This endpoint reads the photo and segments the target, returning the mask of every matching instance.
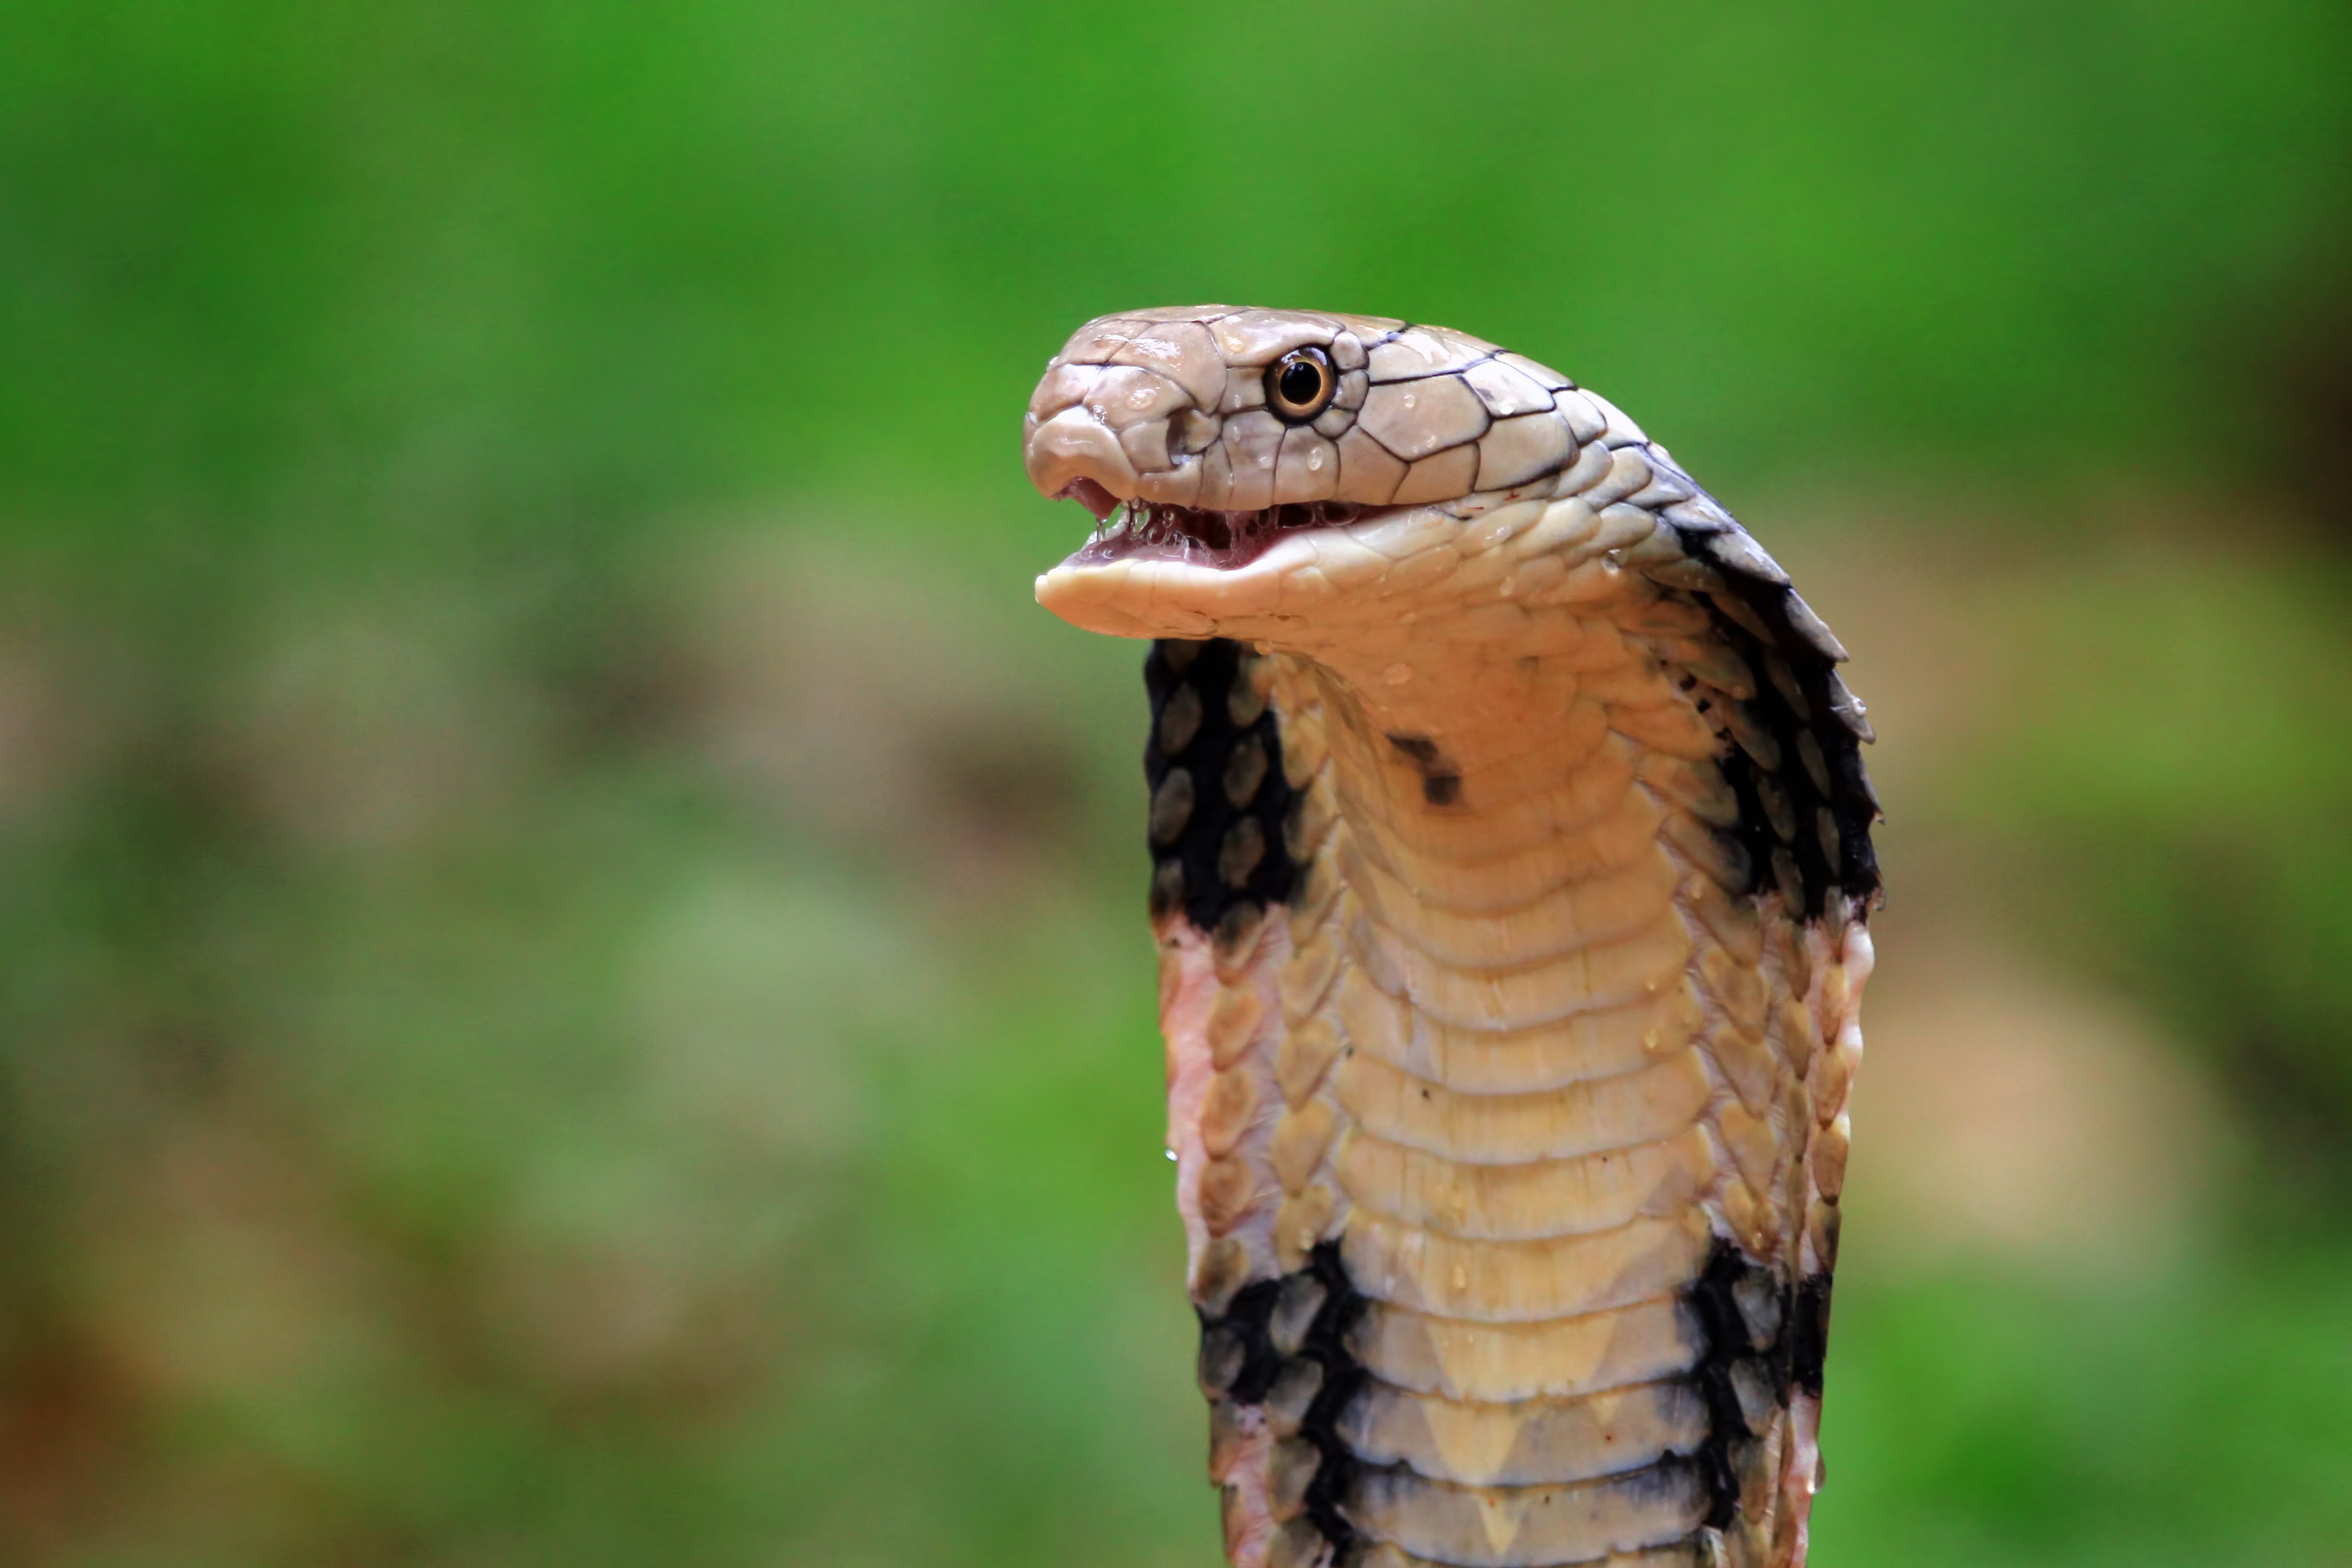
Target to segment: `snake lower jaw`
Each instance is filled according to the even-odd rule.
[[[1249,643],[1279,637],[1283,603],[1295,574],[1314,563],[1323,542],[1386,513],[1387,508],[1348,508],[1331,503],[1288,505],[1236,513],[1121,500],[1085,544],[1037,580],[1037,603],[1077,628],[1113,637],[1239,637]]]
[[[1055,498],[1080,500],[1097,515],[1097,526],[1087,542],[1035,582],[1039,604],[1081,629],[1129,637],[1264,637],[1267,632],[1255,624],[1282,594],[1282,581],[1313,561],[1314,542],[1397,510],[1340,502],[1290,503],[1249,510],[1200,509],[1085,493],[1075,484]]]

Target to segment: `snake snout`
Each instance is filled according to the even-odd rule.
[[[1138,481],[1137,470],[1122,446],[1118,433],[1083,405],[1073,405],[1041,421],[1033,413],[1024,457],[1029,478],[1041,492],[1052,499],[1070,495],[1087,499],[1076,487],[1084,484],[1114,498],[1133,494]],[[1108,509],[1097,510],[1098,518]]]

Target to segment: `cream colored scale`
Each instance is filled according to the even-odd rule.
[[[1595,1536],[1679,1538],[1698,1523],[1696,1493],[1612,1500],[1606,1477],[1698,1441],[1705,1415],[1689,1385],[1667,1381],[1696,1360],[1675,1310],[1718,1229],[1730,1229],[1759,1257],[1794,1257],[1808,1194],[1802,1152],[1842,1144],[1842,1128],[1821,1129],[1804,1081],[1822,1031],[1801,1002],[1768,1011],[1767,994],[1800,995],[1798,946],[1784,940],[1768,962],[1761,921],[1674,844],[1690,821],[1684,762],[1715,748],[1655,659],[1622,631],[1656,622],[1654,591],[1635,580],[1611,614],[1538,611],[1547,656],[1412,637],[1318,664],[1286,658],[1276,689],[1295,777],[1333,803],[1319,843],[1297,845],[1332,896],[1291,917],[1293,1032],[1279,1049],[1285,1109],[1272,1134],[1291,1225],[1276,1224],[1286,1268],[1297,1268],[1313,1242],[1335,1235],[1358,1288],[1375,1300],[1358,1343],[1375,1382],[1348,1423],[1358,1454],[1432,1478],[1390,1500],[1390,1524],[1454,1563],[1548,1533],[1570,1551]],[[1421,771],[1386,736],[1425,737],[1459,772],[1458,804],[1431,806]],[[1515,870],[1534,856],[1559,865],[1549,886],[1524,886]],[[1777,1478],[1785,1434],[1768,1438],[1758,1484]],[[1457,1556],[1444,1536],[1466,1528],[1477,1538]]]
[[[1245,664],[1234,700],[1276,712],[1297,881],[1287,904],[1207,930],[1162,913],[1162,1015],[1194,1300],[1214,1323],[1254,1285],[1283,1281],[1270,1331],[1285,1370],[1257,1401],[1218,1400],[1210,1468],[1225,1491],[1228,1554],[1235,1563],[1528,1568],[1576,1563],[1801,1564],[1818,1464],[1812,1397],[1739,1363],[1736,1500],[1720,1496],[1700,1457],[1723,1423],[1696,1378],[1710,1341],[1691,1303],[1701,1274],[1727,1248],[1752,1271],[1741,1306],[1763,1341],[1783,1332],[1794,1285],[1831,1273],[1849,1134],[1843,1107],[1861,1047],[1854,1005],[1871,959],[1860,898],[1832,889],[1811,921],[1789,907],[1799,833],[1817,832],[1838,865],[1837,823],[1796,820],[1772,775],[1829,771],[1809,732],[1792,749],[1755,728],[1747,707],[1768,675],[1726,646],[1721,572],[1659,520],[1691,497],[1628,438],[1604,445],[1616,411],[1599,402],[1548,473],[1514,489],[1297,532],[1235,568],[1150,555],[1074,561],[1039,584],[1056,612],[1101,630],[1236,637],[1265,650]],[[1346,1329],[1345,1358],[1362,1373],[1323,1438],[1301,1431],[1328,1372],[1303,1356],[1312,1259],[1331,1246],[1361,1306]],[[1733,842],[1742,816],[1724,766],[1735,744],[1764,758],[1777,883]]]

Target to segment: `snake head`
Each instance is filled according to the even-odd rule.
[[[1103,316],[1081,328],[1049,364],[1025,415],[1024,458],[1030,479],[1048,497],[1081,501],[1097,521],[1093,541],[1039,584],[1040,602],[1084,626],[1131,636],[1250,635],[1229,625],[1259,584],[1308,563],[1293,536],[1370,528],[1402,512],[1491,497],[1498,504],[1548,487],[1606,435],[1612,447],[1643,438],[1623,416],[1550,369],[1461,331],[1383,318],[1202,305]]]

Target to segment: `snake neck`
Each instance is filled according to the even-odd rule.
[[[1576,662],[1559,654],[1465,659],[1455,649],[1390,647],[1281,658],[1278,703],[1286,717],[1285,747],[1325,755],[1339,818],[1370,831],[1422,825],[1412,837],[1460,840],[1464,857],[1477,858],[1476,835],[1461,831],[1491,810],[1565,781],[1597,759],[1606,725],[1590,700],[1580,724]],[[1564,728],[1575,731],[1570,747],[1559,745]],[[1658,700],[1672,696],[1659,675]]]
[[[1157,716],[1150,760],[1171,1136],[1213,1416],[1211,1471],[1225,1489],[1228,1557],[1243,1568],[1349,1563],[1362,1542],[1387,1542],[1405,1563],[1586,1563],[1619,1536],[1741,1567],[1800,1562],[1811,1489],[1822,1337],[1847,1135],[1842,1104],[1861,1047],[1852,1005],[1869,961],[1855,900],[1822,877],[1848,864],[1822,724],[1841,722],[1825,676],[1773,669],[1787,638],[1726,656],[1725,611],[1598,561],[1560,601],[1362,623],[1310,648],[1161,643],[1147,665]]]

